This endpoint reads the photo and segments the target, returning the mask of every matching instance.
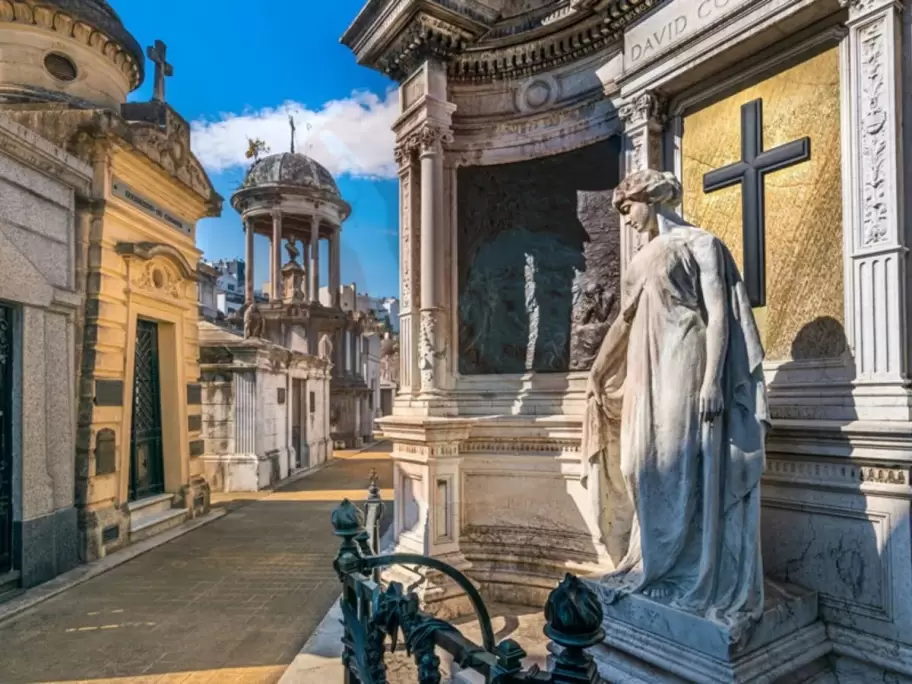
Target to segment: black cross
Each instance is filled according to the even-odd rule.
[[[765,274],[765,216],[764,179],[766,174],[810,159],[810,137],[805,137],[769,150],[763,150],[762,127],[762,99],[756,99],[741,106],[741,161],[706,173],[703,178],[703,192],[708,193],[741,183],[742,197],[743,263],[744,279],[750,303],[755,307],[766,306]]]
[[[173,75],[173,66],[166,61],[166,54],[167,46],[160,40],[156,40],[154,46],[147,47],[147,55],[150,60],[155,63],[155,78],[153,99],[161,102],[165,102],[165,77],[169,77]]]

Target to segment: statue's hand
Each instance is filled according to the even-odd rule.
[[[595,381],[593,377],[590,376],[587,384],[586,395],[586,401],[588,402],[590,398],[593,399],[598,406],[602,407],[602,394],[601,389]]]
[[[722,389],[720,383],[716,382],[709,382],[704,384],[701,390],[699,401],[699,408],[702,420],[711,421],[722,412],[724,404]]]

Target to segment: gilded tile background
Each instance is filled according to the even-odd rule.
[[[846,349],[844,328],[839,76],[839,51],[836,47],[685,117],[682,144],[685,219],[720,236],[742,266],[741,190],[739,185],[704,195],[701,182],[706,172],[740,160],[740,106],[747,102],[762,97],[764,150],[807,136],[811,138],[811,160],[765,176],[765,203],[767,308],[755,312],[763,333],[768,360],[827,358],[838,356]]]

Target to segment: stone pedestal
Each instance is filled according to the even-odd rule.
[[[813,681],[827,669],[823,657],[831,650],[824,626],[818,619],[818,592],[789,585],[767,581],[765,588],[765,610],[760,620],[741,642],[727,629],[702,617],[678,610],[665,603],[639,595],[629,596],[604,606],[605,642],[591,651],[597,660],[601,677],[610,682],[653,684],[657,682],[692,682],[700,684],[748,684]]]

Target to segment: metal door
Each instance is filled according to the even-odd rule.
[[[138,320],[136,333],[131,442],[130,499],[137,500],[164,492],[164,482],[161,419],[161,402],[159,368],[158,327],[154,322]]]

